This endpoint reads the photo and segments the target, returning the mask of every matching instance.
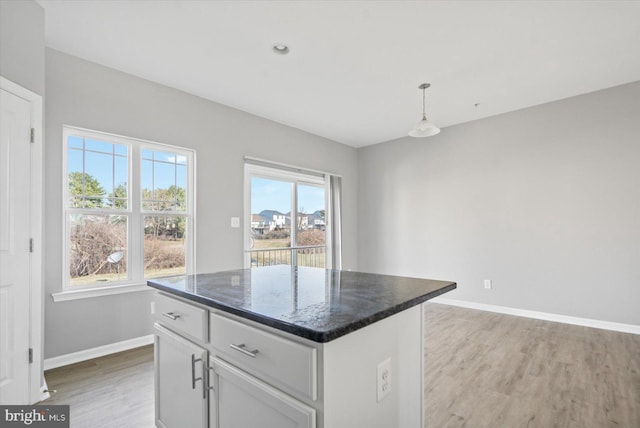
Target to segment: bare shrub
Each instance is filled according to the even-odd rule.
[[[144,241],[144,266],[145,270],[152,270],[167,269],[185,266],[185,254],[183,245],[175,245],[176,241],[172,240],[168,240],[147,235]],[[184,241],[177,241],[181,243]]]
[[[297,242],[299,246],[316,246],[325,244],[325,232],[321,230],[317,229],[309,229],[298,232],[297,237]]]
[[[116,273],[118,268],[115,264],[109,263],[106,259],[112,254],[126,248],[126,223],[121,217],[99,216],[79,216],[72,221],[70,245],[70,274],[71,278],[100,274]],[[120,272],[126,272],[126,256],[119,263]]]
[[[262,234],[257,234],[253,235],[254,239],[262,240],[262,239],[266,240],[281,239],[290,238],[290,233],[289,229],[276,229],[274,230],[266,231]]]

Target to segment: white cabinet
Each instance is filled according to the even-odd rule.
[[[210,428],[239,428],[250,427],[273,428],[316,428],[315,410],[226,362],[217,358],[211,357],[210,362]]]
[[[316,343],[248,320],[226,312],[158,293],[155,300],[156,426],[160,428],[384,428],[394,427],[419,428],[423,426],[424,387],[423,382],[423,318],[421,306],[415,306],[328,342]],[[387,360],[391,371],[390,391],[384,399],[378,399],[378,367]]]
[[[316,349],[305,346],[218,315],[207,318],[207,309],[158,293],[155,299],[155,380],[156,426],[160,428],[245,428],[250,427],[273,428],[316,428],[316,410],[294,398],[295,394],[316,398]],[[262,352],[257,358],[245,347],[244,343],[260,346]],[[208,332],[213,340],[209,346]]]
[[[156,426],[162,428],[208,428],[208,409],[206,377],[205,367],[207,360],[207,351],[157,323],[154,325],[155,347],[155,414]]]

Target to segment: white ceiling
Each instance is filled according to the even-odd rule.
[[[420,118],[422,98],[417,86],[424,81],[433,84],[427,91],[427,116],[443,127],[634,81],[640,80],[640,2],[636,1],[262,1],[81,1],[39,0],[46,11],[46,40],[47,46],[339,142],[359,147],[403,137]],[[272,53],[273,43],[287,43],[291,52],[285,56]]]

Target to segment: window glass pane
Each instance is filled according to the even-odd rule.
[[[82,149],[83,147],[83,140],[81,137],[73,136],[69,136],[67,140],[68,146],[69,148],[73,148]]]
[[[113,144],[111,143],[95,140],[85,139],[85,150],[95,151],[109,154],[113,154],[114,151]]]
[[[143,159],[153,160],[153,151],[149,149],[142,149],[141,151],[141,155]]]
[[[142,207],[143,210],[153,210],[153,162],[149,160],[143,160],[141,170],[141,183],[142,191],[141,189]]]
[[[154,152],[153,150],[153,157],[154,161],[158,162],[158,161],[171,163],[175,163],[176,155],[176,154],[168,152],[160,151],[155,150]]]
[[[323,186],[318,186],[298,184],[297,189],[298,212],[297,221],[297,246],[306,248],[298,250],[297,255],[297,264],[300,266],[321,267],[325,267],[325,190]]]
[[[186,157],[178,154],[160,151],[148,151],[147,155],[153,155],[153,160],[142,159],[142,207],[144,210],[165,211],[186,211],[187,189],[187,165],[179,164],[175,162],[182,161],[186,161]]]
[[[84,192],[86,196],[95,196],[102,195],[107,196],[113,192],[113,156],[105,154],[90,152],[85,152],[85,179]]]
[[[115,162],[114,169],[115,174],[114,179],[114,186],[115,184],[114,192],[110,195],[112,199],[111,202],[115,208],[122,209],[126,209],[127,205],[128,187],[127,188],[128,174],[128,159],[123,157],[116,156],[114,159]]]
[[[129,171],[128,156],[117,156],[113,154],[114,150],[127,154],[128,150],[127,145],[107,143],[101,141],[85,140],[85,146],[97,151],[78,150],[70,147],[78,145],[78,137],[68,137],[69,147],[67,151],[67,163],[69,198],[69,206],[73,208],[98,208],[103,209],[107,208],[124,209],[128,208],[128,191],[127,186]]]
[[[128,148],[126,145],[120,144],[114,144],[114,151],[116,155],[119,155],[127,157],[128,155]]]
[[[72,208],[82,208],[84,203],[84,181],[82,172],[83,168],[83,151],[69,148],[67,151],[67,161],[68,183],[69,205]],[[72,138],[77,141],[77,137],[71,137],[68,139],[71,143]],[[80,147],[82,147],[82,143],[80,140]]]
[[[83,153],[81,150],[69,149],[67,157],[67,165],[68,173],[75,172],[82,172],[83,166]]]
[[[175,165],[159,162],[154,162],[154,187],[153,198],[155,203],[154,208],[158,211],[174,210],[175,200]]]
[[[187,157],[183,155],[177,155],[176,159],[176,163],[186,165],[187,163]]]
[[[182,165],[176,165],[176,200],[177,204],[176,211],[186,211],[186,200],[187,178],[187,167]]]
[[[291,250],[285,249],[291,247],[291,199],[293,183],[284,181],[274,180],[257,177],[251,177],[251,250],[252,265],[260,266],[291,263]]]
[[[148,278],[186,273],[185,261],[186,257],[185,245],[187,226],[187,219],[184,217],[172,216],[144,216],[144,277]]]
[[[71,285],[88,284],[97,284],[106,282],[123,281],[127,279],[127,217],[119,215],[87,215],[71,214],[69,218],[70,222],[69,264],[70,281]]]

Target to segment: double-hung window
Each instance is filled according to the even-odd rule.
[[[64,198],[64,287],[65,291],[107,286],[143,284],[147,278],[192,273],[194,262],[193,240],[194,226],[194,169],[195,155],[192,150],[98,132],[64,126],[65,157]]]

